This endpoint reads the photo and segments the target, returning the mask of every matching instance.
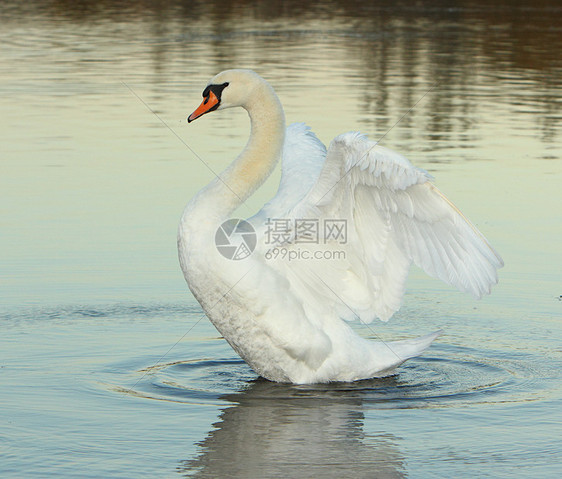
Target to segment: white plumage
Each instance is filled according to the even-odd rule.
[[[362,339],[343,321],[357,318],[366,323],[376,318],[387,321],[400,307],[411,262],[430,275],[478,298],[490,292],[491,286],[497,282],[497,269],[503,265],[501,258],[463,214],[430,183],[431,176],[400,155],[353,132],[337,136],[327,149],[304,124],[293,124],[285,130],[283,110],[272,88],[260,76],[248,70],[224,71],[211,80],[203,103],[190,117],[190,122],[211,110],[240,106],[249,112],[253,131],[244,151],[219,178],[202,190],[187,206],[180,224],[178,239],[180,263],[189,286],[215,326],[238,353],[258,374],[275,381],[302,383],[354,380],[389,374],[405,360],[421,353],[439,333],[412,340],[383,343]],[[257,246],[250,257],[237,262],[220,255],[213,242],[217,228],[267,177],[282,156],[282,177],[277,195],[249,220],[257,232]],[[325,224],[345,226],[344,236],[330,234]],[[285,226],[274,244],[271,240],[272,223]],[[298,224],[318,225],[303,236]]]

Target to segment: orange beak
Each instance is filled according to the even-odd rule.
[[[216,95],[210,90],[209,95],[203,101],[200,105],[188,118],[188,122],[191,122],[196,119],[208,112],[212,111],[218,107],[219,101]]]

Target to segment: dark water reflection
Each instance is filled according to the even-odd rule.
[[[343,75],[347,88],[357,90],[364,122],[379,132],[387,131],[405,110],[411,107],[432,87],[438,87],[440,94],[429,95],[425,104],[404,119],[403,128],[422,124],[427,139],[439,143],[451,131],[465,146],[474,139],[473,127],[482,118],[474,109],[501,88],[505,94],[504,101],[520,112],[531,115],[543,141],[550,142],[558,135],[561,119],[559,97],[562,38],[562,11],[557,2],[545,1],[531,4],[521,1],[486,2],[482,1],[393,2],[337,1],[306,2],[290,1],[254,2],[160,1],[60,1],[3,2],[0,7],[4,26],[25,34],[12,46],[21,47],[27,35],[45,27],[55,48],[65,46],[76,51],[71,60],[82,62],[83,71],[99,70],[99,62],[113,62],[128,69],[119,52],[113,58],[96,51],[95,45],[101,41],[121,42],[150,55],[150,70],[147,79],[159,89],[163,83],[178,81],[177,63],[183,61],[185,80],[197,71],[214,72],[247,63],[285,84],[300,78],[299,71],[308,68],[324,71],[323,86],[332,84],[331,74]],[[348,65],[338,65],[339,72],[331,70],[330,51],[345,51]],[[74,31],[73,35],[62,34],[68,28]]]

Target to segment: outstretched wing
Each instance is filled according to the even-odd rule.
[[[293,223],[300,219],[316,221],[322,231],[314,245],[309,241],[306,247],[324,254],[323,260],[298,259],[304,245],[299,240],[298,226],[293,226],[282,247],[287,253],[281,261],[271,261],[271,267],[278,269],[290,282],[292,291],[302,302],[304,307],[320,312],[330,309],[347,319],[359,316],[362,321],[370,321],[377,317],[386,321],[399,309],[404,293],[406,278],[412,262],[421,267],[426,273],[478,298],[490,292],[491,286],[497,282],[497,269],[503,265],[502,259],[489,244],[484,237],[436,187],[430,183],[431,176],[425,171],[415,167],[404,157],[369,140],[357,133],[346,133],[335,138],[328,149],[326,159],[316,181],[305,195],[300,189],[292,204],[289,197],[284,199],[285,216]],[[346,225],[345,239],[329,237],[329,231],[323,228],[325,222],[339,222]],[[293,177],[291,181],[300,182],[302,177]],[[293,252],[293,262],[286,261]]]

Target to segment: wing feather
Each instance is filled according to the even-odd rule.
[[[430,181],[432,177],[425,171],[415,167],[404,157],[369,140],[361,134],[352,132],[336,137],[326,152],[313,134],[302,124],[293,128],[283,162],[283,176],[278,194],[263,211],[267,214],[275,213],[292,221],[299,218],[346,221],[348,239],[343,243],[321,236],[317,244],[307,246],[315,251],[334,252],[338,248],[345,254],[336,261],[332,258],[321,261],[274,261],[270,267],[279,269],[290,281],[293,294],[318,318],[335,310],[344,320],[359,317],[363,322],[377,318],[386,321],[399,309],[403,298],[406,279],[412,262],[422,268],[426,273],[478,298],[490,292],[491,286],[498,282],[497,269],[503,265],[502,259],[477,229],[466,218]],[[295,230],[291,232],[283,247],[295,253],[303,247],[296,242]]]

